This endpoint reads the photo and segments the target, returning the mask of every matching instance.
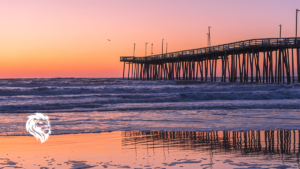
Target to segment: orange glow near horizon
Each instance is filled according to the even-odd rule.
[[[275,37],[279,36],[279,24],[282,24],[282,37],[293,37],[295,30],[295,9],[300,7],[300,1],[294,0],[286,2],[275,0],[268,0],[264,1],[254,0],[239,1],[235,0],[224,1],[218,0],[201,2],[194,0],[190,0],[142,1],[134,0],[124,1],[120,0],[102,1],[91,0],[83,1],[56,0],[52,1],[37,1],[33,0],[24,2],[0,1],[0,78],[39,78],[62,77],[122,77],[123,65],[120,61],[120,56],[130,56],[133,52],[133,43],[136,43],[136,56],[145,56],[145,42],[148,42],[147,54],[150,55],[152,42],[154,46],[154,54],[161,54],[161,38],[165,39],[164,43],[168,43],[168,52],[204,47],[207,43],[207,27],[211,25],[211,37],[212,45],[216,45],[248,39]]]

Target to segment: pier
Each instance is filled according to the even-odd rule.
[[[206,81],[217,82],[217,65],[221,64],[221,82],[236,82],[245,83],[249,82],[264,83],[291,83],[300,82],[299,74],[300,74],[300,62],[299,58],[300,38],[291,37],[287,38],[274,38],[252,39],[214,46],[180,51],[165,53],[143,57],[125,56],[120,56],[120,61],[124,62],[123,73],[123,80],[172,80],[195,81]]]

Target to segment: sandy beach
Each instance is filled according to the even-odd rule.
[[[1,167],[8,168],[26,168],[30,169],[41,168],[79,168],[153,168],[157,169],[162,168],[218,168],[255,167],[274,168],[279,167],[283,168],[298,167],[295,163],[299,160],[296,154],[299,153],[299,131],[274,131],[273,136],[290,133],[290,138],[285,138],[280,140],[276,137],[272,139],[276,143],[272,145],[272,141],[265,139],[267,135],[272,135],[272,132],[261,131],[245,132],[215,132],[211,133],[199,132],[162,132],[154,131],[150,132],[128,131],[116,131],[112,132],[83,134],[51,135],[48,141],[42,144],[31,136],[1,136],[0,145]],[[236,140],[236,138],[241,138],[241,140]]]

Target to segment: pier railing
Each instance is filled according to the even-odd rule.
[[[258,48],[273,47],[284,47],[286,48],[291,47],[295,47],[300,46],[300,38],[291,37],[289,38],[273,38],[253,39],[241,41],[225,44],[214,46],[201,48],[185,50],[162,54],[153,55],[144,57],[122,56],[120,57],[120,61],[123,62],[129,61],[130,62],[134,62],[132,61],[139,62],[155,60],[165,59],[181,57],[193,55],[209,54],[222,52],[229,51]]]

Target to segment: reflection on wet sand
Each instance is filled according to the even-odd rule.
[[[182,150],[188,150],[204,152],[205,151],[210,153],[210,158],[213,158],[213,154],[226,154],[230,153],[239,156],[248,156],[255,155],[266,156],[270,157],[270,155],[275,157],[268,160],[281,160],[293,162],[299,164],[300,142],[300,136],[299,134],[300,130],[280,130],[276,131],[247,131],[243,132],[229,131],[215,131],[210,133],[204,132],[180,131],[151,131],[147,132],[135,131],[122,131],[122,146],[134,149],[164,149],[174,148]],[[284,156],[273,156],[280,154]]]
[[[209,133],[203,132],[179,131],[170,131],[166,132],[156,131],[143,132],[137,131],[121,131],[98,133],[61,135],[52,135],[47,142],[42,144],[33,137],[27,136],[0,136],[0,168],[4,167],[17,168],[53,168],[57,169],[61,168],[65,169],[70,168],[149,168],[155,169],[172,168],[220,168],[224,169],[241,168],[299,168],[299,130],[281,130],[279,131],[248,131],[244,132],[222,131],[217,131]]]

